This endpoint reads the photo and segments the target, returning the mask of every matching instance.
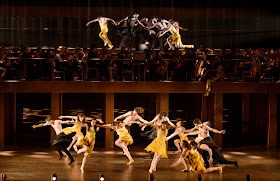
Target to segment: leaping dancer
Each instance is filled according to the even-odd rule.
[[[86,25],[86,26],[90,26],[88,25],[94,22],[99,22],[99,24],[101,31],[99,34],[99,36],[104,42],[104,46],[108,45],[111,50],[113,47],[113,45],[109,39],[107,35],[108,31],[108,21],[111,21],[113,25],[115,25],[116,27],[117,24],[113,19],[105,17],[100,16],[93,20],[88,22]]]

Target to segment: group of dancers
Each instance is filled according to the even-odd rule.
[[[61,160],[63,156],[63,151],[70,159],[69,165],[75,161],[69,151],[73,145],[73,147],[77,154],[84,153],[81,168],[82,173],[84,173],[84,167],[88,157],[90,157],[94,148],[96,132],[101,128],[108,128],[116,131],[119,137],[115,142],[116,146],[120,147],[129,160],[127,165],[131,165],[134,161],[128,149],[128,145],[133,144],[133,139],[130,133],[130,126],[133,124],[139,124],[144,132],[146,125],[153,128],[149,131],[142,135],[149,135],[149,138],[153,140],[145,149],[147,151],[153,153],[153,158],[149,170],[150,178],[153,178],[153,173],[156,169],[158,163],[161,158],[168,158],[167,153],[167,147],[166,142],[172,138],[178,135],[180,139],[173,140],[177,149],[176,153],[180,153],[179,159],[170,166],[174,167],[182,163],[185,167],[184,171],[201,171],[205,173],[213,171],[217,171],[222,172],[222,166],[211,166],[209,165],[224,164],[233,164],[238,168],[237,161],[230,161],[225,159],[220,147],[218,147],[210,136],[209,131],[220,134],[224,134],[225,130],[220,131],[210,127],[207,122],[203,122],[197,118],[193,121],[194,128],[186,130],[182,121],[178,121],[175,126],[170,120],[165,112],[162,112],[156,115],[154,119],[150,122],[142,118],[139,114],[143,113],[144,109],[140,107],[136,107],[133,111],[128,112],[115,118],[112,124],[106,124],[101,120],[88,117],[81,113],[76,116],[59,116],[57,120],[46,119],[44,123],[31,126],[36,128],[50,125],[55,131],[57,136],[51,140],[51,144],[58,152]],[[74,124],[74,126],[62,129],[62,124]],[[168,136],[168,129],[175,129],[174,133]],[[86,127],[86,135],[84,136],[82,132],[82,127]],[[66,122],[60,119],[71,119]],[[190,137],[191,136],[197,135],[196,139]]]
[[[145,43],[150,44],[152,48],[163,48],[167,44],[169,49],[180,48],[186,48],[188,45],[183,45],[179,31],[180,29],[188,32],[188,29],[180,27],[178,22],[171,19],[167,20],[158,18],[153,18],[151,19],[147,18],[143,18],[139,21],[139,14],[134,13],[132,16],[128,16],[121,20],[117,22],[110,18],[100,16],[93,20],[88,22],[86,25],[87,26],[94,22],[98,22],[100,27],[101,32],[99,33],[99,37],[104,41],[104,47],[108,45],[110,49],[114,47],[107,35],[108,31],[108,20],[114,25],[119,27],[119,34],[123,37],[120,43],[119,48],[125,47],[127,40],[132,37],[135,37],[136,41],[139,45]],[[138,46],[135,48],[138,49]]]

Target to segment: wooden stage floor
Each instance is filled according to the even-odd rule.
[[[144,151],[142,147],[138,148],[131,146],[130,149],[135,162],[132,166],[127,166],[128,159],[122,155],[121,149],[116,148],[113,150],[97,148],[89,159],[85,167],[85,173],[81,175],[80,168],[82,159],[82,155],[78,155],[73,151],[71,152],[75,160],[71,166],[66,164],[70,161],[65,156],[63,160],[58,160],[58,155],[53,149],[44,147],[17,147],[6,149],[8,151],[0,151],[0,174],[4,172],[7,176],[7,181],[14,180],[35,180],[37,181],[50,180],[51,173],[56,173],[58,176],[58,181],[64,180],[69,181],[79,180],[84,181],[97,181],[99,174],[103,173],[105,176],[105,181],[143,181],[148,180],[148,171],[151,161],[148,153]],[[231,160],[237,160],[239,165],[239,170],[232,165],[225,165],[223,173],[213,173],[203,174],[202,180],[215,181],[224,180],[228,181],[233,180],[240,181],[245,180],[246,174],[251,174],[252,180],[280,180],[280,154],[279,150],[271,151],[267,151],[262,147],[252,147],[248,148],[233,148],[224,150],[225,157]],[[179,171],[184,167],[180,166],[171,169],[170,164],[175,161],[178,156],[174,151],[169,151],[169,158],[160,160],[158,164],[157,171],[154,173],[156,181],[176,181],[197,180],[197,173],[186,173]]]

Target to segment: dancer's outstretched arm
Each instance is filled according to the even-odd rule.
[[[179,26],[179,30],[180,29],[184,31],[188,31],[188,29],[187,28],[183,28]]]
[[[76,121],[77,117],[78,116],[62,116],[62,115],[57,118],[61,119],[66,118],[71,119],[75,119]]]
[[[170,126],[175,126],[170,120],[167,116],[166,119],[166,120]]]
[[[123,19],[118,22],[117,25],[118,25],[124,21],[129,19],[127,18],[129,17],[127,17]]]
[[[114,24],[116,27],[117,25],[117,23],[111,18],[106,18],[107,21],[111,21],[113,25]]]
[[[137,118],[138,120],[144,123],[149,123],[149,122],[145,120],[140,116],[138,114]]]
[[[86,26],[90,26],[88,25],[94,22],[97,22],[98,20],[99,19],[95,19],[91,21],[89,21],[86,25]]]
[[[46,126],[51,125],[50,123],[47,122],[43,123],[36,125],[30,126],[35,129],[35,128],[42,127]]]
[[[59,120],[59,123],[62,124],[74,124],[76,122],[74,120],[68,121],[70,120],[66,121]]]
[[[114,121],[117,121],[118,119],[122,119],[127,117],[131,115],[131,111],[128,112],[115,118]]]
[[[158,37],[161,37],[162,36],[169,31],[170,31],[171,27],[172,26],[169,27],[158,35]]]
[[[148,123],[140,123],[139,127],[140,125],[141,127],[146,125],[147,126],[158,128],[160,126]]]
[[[123,127],[124,126],[134,124],[141,124],[141,122],[137,121],[128,121],[130,122],[121,123]]]
[[[175,167],[179,165],[181,163],[182,163],[185,157],[189,152],[188,150],[184,149],[182,153],[179,158],[175,163],[171,164],[171,167]]]
[[[174,133],[167,137],[166,140],[167,141],[172,138],[176,136],[176,134],[177,136],[179,132],[178,131],[174,131]]]
[[[225,134],[226,131],[224,130],[219,131],[219,130],[212,128],[208,126],[207,125],[207,129],[210,131],[215,132],[213,133]]]
[[[199,131],[193,131],[195,132],[190,132],[185,134],[185,136],[193,135],[197,135],[201,132]]]

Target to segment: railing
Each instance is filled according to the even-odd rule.
[[[200,77],[196,75],[197,63],[197,59],[184,59],[180,60],[174,59],[146,59],[143,53],[128,59],[107,59],[103,60],[98,58],[72,59],[71,61],[65,60],[61,62],[62,68],[55,64],[59,62],[53,58],[32,58],[6,57],[5,59],[10,68],[8,71],[8,79],[28,81],[35,80],[74,80],[85,81],[89,80],[104,81],[156,81],[164,80],[181,81],[197,81]],[[225,59],[223,63],[225,79],[233,81],[257,81],[265,79],[273,80],[273,75],[266,73],[269,69],[270,65],[266,65],[265,63],[261,63],[256,67],[257,71],[252,70],[252,63],[246,59]],[[96,71],[93,75],[92,71]]]

